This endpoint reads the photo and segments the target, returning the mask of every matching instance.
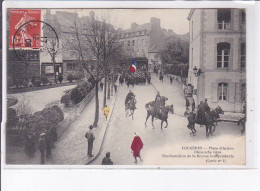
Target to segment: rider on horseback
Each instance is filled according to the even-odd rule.
[[[130,90],[126,97],[125,101],[125,105],[129,104],[130,101],[135,97],[134,93]],[[136,106],[135,109],[137,109]]]
[[[206,113],[209,113],[210,111],[210,107],[208,106],[207,99],[205,99],[205,101],[201,104],[200,105],[198,108],[197,113],[196,120],[199,124],[203,124],[206,120]]]
[[[162,97],[160,96],[160,92],[158,91],[156,96],[155,99],[155,107],[156,115],[158,116],[161,111],[161,107]]]

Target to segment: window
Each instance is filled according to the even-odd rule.
[[[219,83],[218,86],[218,100],[227,100],[227,94],[228,90],[227,92],[228,84],[226,83]]]
[[[242,101],[245,101],[246,99],[246,83],[242,83],[241,88],[241,97]]]
[[[75,63],[68,63],[67,65],[67,69],[68,71],[72,71],[76,69],[76,67]]]
[[[230,43],[222,42],[217,44],[217,68],[228,68],[229,64],[230,50]]]
[[[142,46],[144,46],[144,39],[142,39]]]
[[[245,43],[241,43],[241,64],[240,62],[241,66],[241,69],[245,69],[246,65],[246,48]]]
[[[231,9],[218,9],[217,13],[218,29],[226,30],[230,29],[231,13]]]

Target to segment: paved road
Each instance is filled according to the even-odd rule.
[[[135,132],[139,134],[144,144],[143,150],[140,152],[144,162],[138,161],[138,165],[181,164],[190,164],[190,160],[181,160],[169,158],[164,158],[162,154],[176,154],[183,153],[181,149],[184,146],[196,146],[221,145],[225,141],[229,141],[230,146],[240,145],[241,151],[238,155],[242,154],[245,150],[244,145],[244,137],[241,137],[240,133],[240,129],[233,124],[229,123],[221,123],[215,132],[214,136],[206,139],[205,132],[205,128],[197,126],[197,135],[194,137],[189,134],[189,130],[187,128],[187,118],[181,117],[185,110],[185,101],[183,97],[182,85],[174,80],[172,85],[167,77],[163,83],[159,82],[158,77],[152,75],[152,82],[154,86],[150,85],[141,85],[129,88],[125,85],[119,87],[118,95],[114,109],[113,115],[110,121],[101,152],[98,158],[90,164],[99,165],[106,152],[110,151],[112,161],[117,165],[135,165],[134,160],[130,148]],[[145,104],[150,101],[154,100],[156,93],[155,88],[159,90],[161,94],[169,98],[166,104],[173,104],[175,113],[179,115],[169,115],[168,121],[169,125],[167,129],[160,130],[160,121],[155,119],[154,123],[155,127],[154,130],[151,125],[151,118],[147,123],[147,127],[144,125],[146,114]],[[133,91],[137,97],[137,110],[135,111],[134,120],[130,118],[125,117],[124,104],[124,100],[130,88]],[[194,159],[192,164],[200,164],[202,160],[198,159]]]

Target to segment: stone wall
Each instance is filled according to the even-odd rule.
[[[90,102],[94,96],[95,94],[95,86],[92,91],[79,103],[72,108],[69,112],[65,112],[64,115],[64,120],[58,124],[57,128],[58,138],[61,137],[68,127],[75,121],[77,117],[79,117],[81,113]]]

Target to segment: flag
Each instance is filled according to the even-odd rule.
[[[134,57],[133,63],[130,69],[131,72],[135,72],[136,70],[136,61]]]

